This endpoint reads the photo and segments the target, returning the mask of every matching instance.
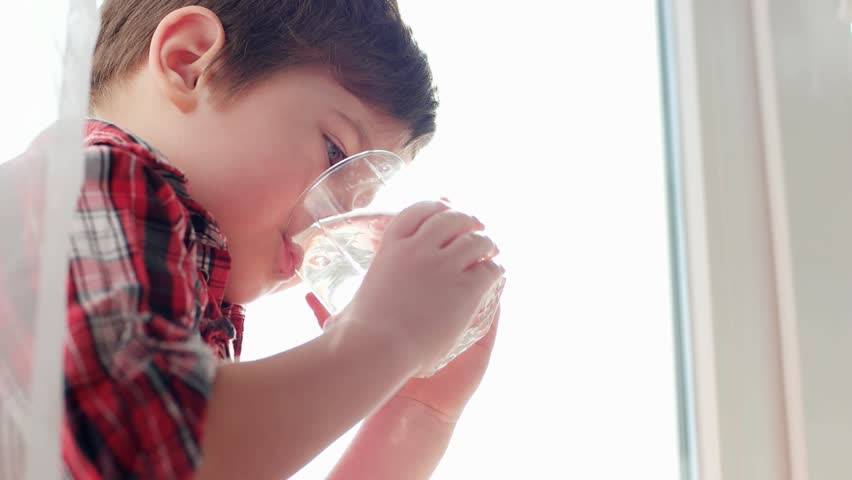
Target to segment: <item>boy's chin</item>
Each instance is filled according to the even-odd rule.
[[[224,293],[224,300],[229,303],[245,305],[266,295],[269,291],[272,285],[267,282],[236,282],[237,279],[232,277],[229,280]]]
[[[243,284],[240,288],[229,283],[225,290],[225,301],[243,305],[254,301],[261,297],[275,293],[281,292],[302,282],[298,275],[294,275],[286,280],[282,276],[252,285]]]
[[[301,283],[301,279],[298,275],[294,275],[288,279],[281,281],[271,289],[269,290],[267,294],[272,294],[279,293],[292,287],[296,286]]]

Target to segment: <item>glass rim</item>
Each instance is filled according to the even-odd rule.
[[[326,179],[344,167],[358,160],[371,155],[390,156],[398,160],[404,165],[407,163],[398,155],[388,150],[376,149],[359,152],[352,155],[326,169],[307,187],[301,192],[289,214],[283,230],[289,234],[290,225],[298,207],[302,205],[307,195]]]

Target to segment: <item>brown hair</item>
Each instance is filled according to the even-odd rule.
[[[151,38],[160,21],[170,12],[184,6],[197,5],[210,9],[218,16],[224,27],[226,42],[220,56],[209,66],[213,88],[227,99],[291,65],[327,64],[343,86],[364,101],[408,124],[412,131],[409,143],[422,146],[435,130],[435,117],[438,104],[426,55],[418,47],[409,28],[402,22],[395,0],[107,0],[101,8],[101,28],[95,50],[91,83],[91,101],[93,105],[107,98],[113,85],[141,66],[148,53]]]

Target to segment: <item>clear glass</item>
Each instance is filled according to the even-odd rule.
[[[405,162],[392,152],[373,150],[354,155],[329,169],[302,194],[288,222],[287,233],[304,254],[303,260],[296,272],[332,315],[340,313],[352,299],[360,286],[379,246],[386,227],[398,212],[414,202],[404,197],[385,195],[389,181],[405,167]],[[501,280],[484,296],[480,306],[467,329],[451,351],[426,376],[432,375],[451,361],[487,333],[496,313],[505,280]]]

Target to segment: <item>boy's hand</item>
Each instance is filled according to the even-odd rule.
[[[451,362],[431,377],[410,379],[396,395],[397,398],[406,398],[417,402],[429,408],[425,412],[444,422],[456,424],[465,406],[478,387],[487,369],[495,342],[500,311],[498,310],[488,333]]]
[[[347,322],[356,323],[385,336],[409,356],[417,372],[430,370],[452,347],[471,320],[483,296],[502,276],[504,270],[490,259],[499,252],[492,241],[478,232],[485,227],[477,219],[453,210],[443,202],[421,202],[403,211],[389,225],[383,236],[382,243],[358,292],[340,317]]]
[[[453,424],[457,422],[465,406],[479,385],[487,368],[495,342],[500,313],[499,308],[489,332],[480,340],[442,369],[430,378],[411,378],[401,390],[396,393],[395,398],[417,402],[425,407],[424,413],[435,417],[441,421]],[[306,299],[318,320],[321,328],[331,316],[313,294],[308,294]]]

